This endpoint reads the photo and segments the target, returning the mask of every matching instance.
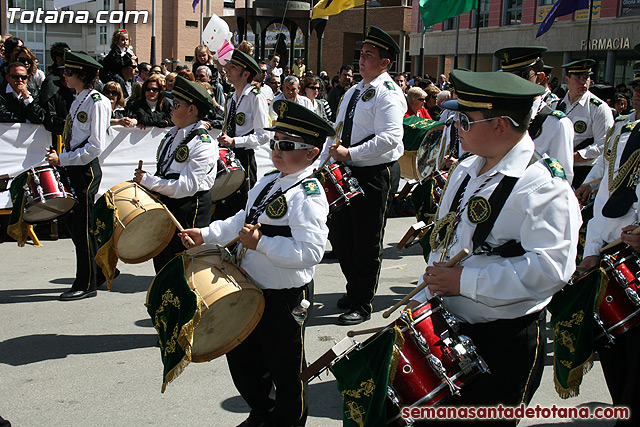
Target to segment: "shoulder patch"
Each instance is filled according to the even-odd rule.
[[[189,158],[189,150],[188,146],[184,144],[180,144],[176,150],[174,156],[174,160],[175,158],[176,162],[182,163],[188,160]]]
[[[321,194],[320,188],[318,184],[318,181],[314,179],[309,179],[302,182],[302,186],[304,190],[307,195],[320,194]]]
[[[558,118],[562,118],[567,117],[565,113],[561,111],[557,110],[553,110],[555,111],[552,111],[551,115]]]
[[[633,131],[636,126],[638,122],[637,121],[635,122],[631,122],[627,124],[624,126],[623,127],[620,134]]]
[[[268,171],[264,174],[264,176],[271,175],[275,173],[277,173],[280,171],[277,169],[273,169]]]
[[[389,81],[385,81],[384,84],[385,87],[390,90],[395,90],[395,87],[393,82]]]
[[[597,106],[601,105],[602,103],[603,102],[596,98],[592,98],[591,97],[590,102]]]
[[[445,123],[446,126],[449,126],[453,123],[454,119],[453,117],[450,117]]]
[[[201,134],[200,137],[201,141],[206,143],[210,143],[211,142],[211,138],[210,135],[206,134]]]
[[[626,121],[628,119],[629,115],[620,115],[613,120],[616,122]]]
[[[544,165],[548,168],[551,173],[552,177],[559,177],[566,180],[566,174],[562,165],[554,158],[544,158],[543,161]]]
[[[94,102],[100,101],[102,99],[100,94],[98,93],[93,93],[91,97]]]
[[[259,88],[255,87],[254,86],[251,90],[251,92],[255,94],[256,95],[260,94],[261,92]]]

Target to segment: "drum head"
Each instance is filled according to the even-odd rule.
[[[168,214],[165,210],[161,208],[147,210],[144,214],[138,215],[126,224],[126,226],[114,244],[114,248],[118,256],[123,262],[132,264],[144,262],[152,258],[161,252],[168,244],[175,233],[175,227]]]
[[[417,172],[421,179],[424,179],[431,175],[434,170],[437,166],[437,160],[439,148],[439,143],[443,132],[444,124],[429,131],[421,144],[417,154],[416,163]]]
[[[65,214],[73,208],[76,202],[74,198],[69,195],[66,197],[59,197],[47,199],[43,202],[40,201],[25,208],[23,215],[23,221],[30,223],[36,223],[49,221],[59,217]]]
[[[212,201],[216,201],[224,199],[231,195],[241,187],[245,180],[245,171],[241,169],[236,169],[220,175],[215,180],[214,185],[211,190]]]

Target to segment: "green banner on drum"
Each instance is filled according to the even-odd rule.
[[[162,392],[164,392],[168,383],[179,376],[190,362],[194,331],[200,320],[200,305],[197,296],[187,283],[182,255],[178,255],[171,261],[165,265],[152,282],[148,292],[146,306],[155,328],[158,333],[162,362],[164,366]]]
[[[380,426],[386,425],[387,421],[386,405],[387,391],[394,344],[396,340],[396,328],[390,328],[367,342],[360,348],[334,364],[331,369],[338,382],[338,388],[342,395],[343,401],[343,426],[347,427]]]
[[[27,182],[28,172],[24,172],[11,181],[10,192],[12,203],[12,211],[8,223],[7,234],[18,242],[18,246],[25,246],[28,235],[28,224],[24,223],[22,217],[25,199],[24,197],[25,193],[24,187]]]
[[[430,130],[440,125],[444,125],[441,122],[433,120],[418,117],[414,115],[406,117],[403,120],[404,135],[403,140],[405,150],[413,151],[418,150],[425,137]]]
[[[112,285],[118,260],[117,254],[113,247],[114,214],[116,216],[116,210],[109,192],[107,192],[97,200],[94,206],[92,214],[92,232],[96,237],[98,248],[95,258],[97,264],[101,269],[107,281],[107,286],[110,291]]]
[[[554,377],[556,391],[562,399],[578,396],[583,376],[593,367],[594,333],[595,323],[593,319],[596,306],[596,299],[603,279],[607,280],[606,274],[600,269],[596,269],[580,277],[555,294],[547,309],[552,315],[551,324],[554,335]]]

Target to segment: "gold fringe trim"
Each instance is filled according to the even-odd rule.
[[[600,273],[601,275],[600,280],[600,284],[598,294],[596,297],[595,306],[595,311],[598,315],[600,312],[600,307],[605,297],[606,290],[608,285],[609,281],[608,275],[607,275],[605,270],[600,266]]]
[[[395,338],[389,370],[389,374],[388,383],[392,384],[395,378],[395,377],[400,359],[400,353],[404,346],[405,342],[404,337],[401,331],[399,326],[394,326]]]
[[[29,225],[23,222],[23,215],[26,198],[23,196],[22,201],[20,208],[20,215],[19,219],[16,223],[12,224],[7,227],[7,234],[13,238],[17,241],[18,247],[24,247],[28,238]]]
[[[554,360],[554,377],[555,389],[561,399],[566,399],[578,396],[583,377],[585,375],[590,371],[594,363],[592,353],[591,356],[583,363],[570,371],[567,383],[567,388],[564,388],[558,381],[556,373],[556,365]]]
[[[170,370],[166,376],[166,379],[162,386],[161,392],[164,393],[166,386],[176,378],[184,371],[191,361],[191,352],[193,344],[193,338],[195,329],[199,323],[201,316],[201,311],[202,299],[195,291],[197,308],[193,318],[181,328],[178,338],[178,343],[185,353],[185,355],[179,363],[174,368]],[[182,253],[181,255],[185,271],[186,271],[187,265],[189,258],[188,254]]]
[[[101,269],[107,281],[107,287],[109,291],[112,289],[112,283],[114,279],[116,267],[119,259],[116,252],[113,248],[113,233],[112,236],[107,243],[104,244],[97,252],[94,258],[97,264]],[[113,197],[111,192],[107,191],[104,195],[106,206],[114,211],[113,222],[113,229],[115,230],[117,219],[119,219],[116,206],[113,202]]]

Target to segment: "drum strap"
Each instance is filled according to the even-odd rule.
[[[170,138],[170,140],[166,141],[161,157],[158,160],[158,167],[156,172],[156,176],[164,177],[175,159],[175,155],[172,155],[171,158],[166,161],[166,165],[160,170],[162,165],[165,161],[165,157],[167,154],[169,146],[173,143],[174,138]],[[208,134],[207,130],[203,128],[194,128],[188,135],[178,146],[186,145],[197,136]],[[177,148],[174,152],[177,152]]]
[[[268,198],[267,195],[274,185],[278,175],[276,175],[275,178],[264,187],[254,201],[253,205],[248,212],[245,219],[245,223],[250,224],[256,224],[259,217],[267,208],[269,204],[282,195],[300,184],[309,177],[307,176],[297,182],[285,190],[279,189],[276,191]]]
[[[584,140],[576,146],[575,145],[574,151],[577,151],[585,148],[589,146],[594,143],[594,138],[592,137]]]
[[[629,162],[630,167],[623,167],[628,161],[633,153],[640,150],[640,125],[636,125],[628,139],[625,147],[620,158],[618,173],[624,177],[620,185],[610,194],[609,198],[602,209],[603,216],[609,218],[618,218],[626,214],[632,206],[637,201],[636,190],[636,185],[638,173],[638,166],[633,164],[638,160]],[[611,158],[609,162],[615,162],[615,158]]]
[[[553,111],[548,105],[544,105],[533,120],[532,120],[528,130],[528,132],[532,139],[536,138],[540,135],[543,123],[546,119]]]

